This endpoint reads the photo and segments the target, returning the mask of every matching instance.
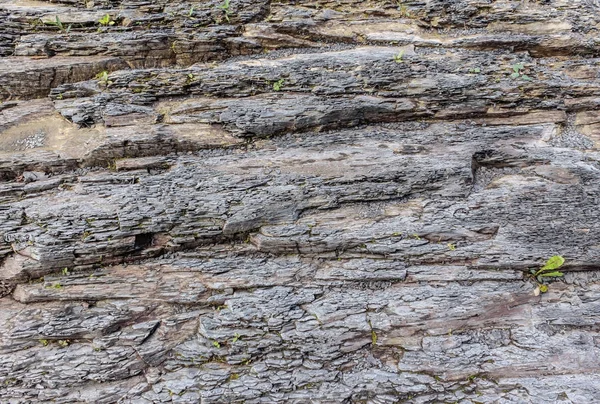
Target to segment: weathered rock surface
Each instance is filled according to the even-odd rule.
[[[600,63],[600,6],[597,1],[277,1],[30,1],[0,0],[0,271],[0,403],[326,403],[557,403],[592,403],[600,397]],[[537,284],[528,273],[557,253],[565,257],[564,276],[547,280],[548,293],[535,293]]]

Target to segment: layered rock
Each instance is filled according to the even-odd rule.
[[[597,2],[349,1],[73,2],[0,2],[0,189],[0,402],[18,403],[367,402],[371,403],[592,402],[600,395],[598,351],[600,228],[600,65],[598,61],[600,14]],[[553,254],[565,257],[564,276],[547,279],[545,294],[531,275]]]

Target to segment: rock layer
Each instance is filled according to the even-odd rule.
[[[600,7],[596,1],[286,1],[93,1],[0,1],[0,348],[0,403],[224,403],[231,402],[458,403],[593,402],[600,396],[599,368],[600,170]],[[548,292],[540,294],[530,272],[558,253],[566,259],[563,276],[547,280]]]

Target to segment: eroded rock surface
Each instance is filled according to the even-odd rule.
[[[0,403],[399,403],[592,403],[600,398],[600,211],[600,6],[597,1],[248,1],[0,1]],[[557,253],[565,258],[564,277],[549,279],[547,293],[539,294],[529,272]]]

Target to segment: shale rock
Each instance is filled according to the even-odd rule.
[[[505,1],[304,1],[30,1],[0,0],[0,367],[1,403],[502,403],[589,403],[600,397],[600,213],[600,6],[596,0]],[[532,275],[552,255],[564,256],[563,275],[545,279],[546,294]]]

